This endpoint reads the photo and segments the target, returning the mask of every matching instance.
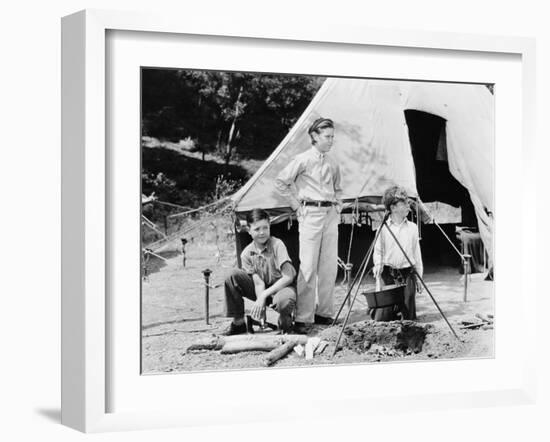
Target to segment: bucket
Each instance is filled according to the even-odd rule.
[[[387,307],[395,305],[404,305],[404,289],[407,284],[395,284],[386,286],[379,290],[373,289],[361,292],[366,298],[366,300],[369,308],[373,309],[378,308]]]

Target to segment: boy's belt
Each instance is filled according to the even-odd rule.
[[[398,268],[392,267],[384,264],[383,273],[388,273],[393,278],[399,282],[397,283],[403,284],[407,281],[404,280],[409,277],[413,272],[413,268],[409,266],[410,267]]]
[[[306,206],[325,207],[329,207],[335,205],[335,203],[330,201],[302,201],[302,204]]]
[[[410,266],[400,268],[394,267],[390,265],[386,264],[383,264],[383,266],[388,268],[391,271],[411,271],[412,269],[412,267]]]

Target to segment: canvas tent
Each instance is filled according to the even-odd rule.
[[[320,116],[330,118],[335,122],[335,141],[330,153],[341,166],[344,200],[350,205],[356,200],[378,202],[385,189],[391,185],[397,184],[405,187],[411,195],[422,196],[426,191],[419,192],[419,168],[424,149],[422,131],[428,131],[429,125],[418,131],[421,135],[412,143],[414,136],[412,126],[416,116],[440,120],[439,139],[432,148],[434,160],[423,173],[425,189],[436,191],[434,198],[439,198],[436,192],[444,188],[443,178],[434,177],[434,165],[444,164],[446,173],[462,187],[472,203],[483,243],[490,255],[492,251],[494,160],[494,95],[485,85],[358,79],[328,78],[289,133],[252,178],[233,197],[235,213],[239,216],[256,207],[267,209],[277,222],[289,217],[288,204],[277,192],[273,184],[278,174],[295,156],[311,147],[307,130],[311,123]]]

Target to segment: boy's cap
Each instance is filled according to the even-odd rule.
[[[334,128],[334,124],[332,120],[327,118],[321,118],[323,117],[316,119],[309,128],[308,130],[308,134],[310,134],[322,128]]]

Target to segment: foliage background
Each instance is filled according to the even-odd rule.
[[[322,77],[296,75],[144,68],[142,72],[142,193],[149,195],[154,192],[157,199],[190,207],[198,207],[233,192],[246,181],[277,146],[305,109],[324,81]]]

